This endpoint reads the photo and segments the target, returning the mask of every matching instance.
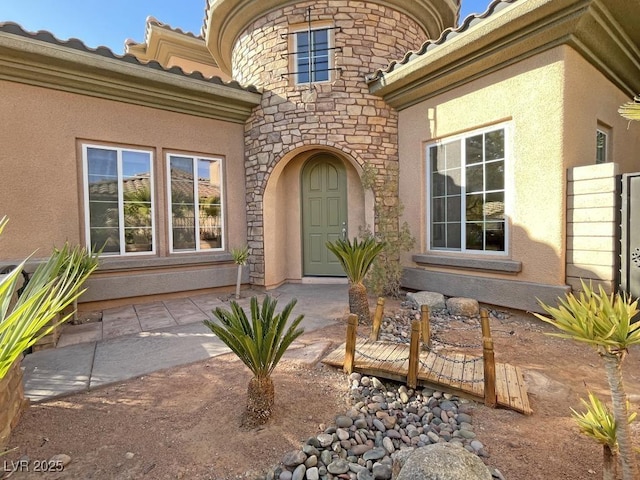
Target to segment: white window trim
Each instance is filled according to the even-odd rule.
[[[192,154],[187,154],[179,152],[166,152],[167,192],[167,213],[169,229],[168,236],[170,254],[177,254],[175,255],[226,251],[226,204],[224,185],[225,183],[224,159],[221,157],[210,157]],[[221,204],[220,209],[221,234],[222,236],[221,247],[217,248],[202,249],[198,240],[199,230],[199,216],[197,213],[194,218],[196,235],[195,250],[174,250],[173,239],[173,224],[172,205],[171,182],[170,160],[171,156],[178,156],[184,158],[189,158],[192,160],[195,174],[197,177],[197,160],[216,161],[220,162],[220,200]],[[199,213],[198,182],[194,177],[194,187],[195,185],[194,199],[197,203],[195,210]]]
[[[310,28],[301,26],[290,31],[293,36],[293,49],[292,62],[290,66],[295,74],[293,75],[294,79],[294,84],[297,86],[303,86],[311,84],[327,84],[333,82],[334,80],[335,56],[334,51],[335,42],[333,25],[325,24],[327,25],[314,25],[313,22],[310,31],[327,30],[328,46],[328,79],[321,81],[307,81],[303,82],[299,81],[299,74],[297,70],[298,66],[298,38],[297,34],[301,32],[307,32]],[[309,72],[309,76],[311,79],[311,72]],[[310,51],[308,55],[312,55]]]
[[[157,238],[155,215],[155,191],[154,156],[152,151],[138,148],[118,147],[110,145],[92,144],[82,144],[83,175],[85,238],[85,245],[91,248],[91,232],[89,204],[88,149],[92,148],[115,151],[117,152],[117,168],[119,219],[119,231],[120,253],[113,253],[111,252],[103,253],[100,255],[105,257],[136,256],[147,256],[156,254]],[[126,252],[126,248],[124,222],[124,205],[123,192],[121,187],[123,179],[122,170],[122,151],[145,153],[149,155],[150,159],[150,177],[149,181],[151,200],[152,246],[151,251],[145,252]]]
[[[513,158],[512,144],[513,132],[513,122],[504,122],[485,127],[429,142],[425,145],[426,181],[426,251],[429,252],[470,256],[493,256],[508,257],[510,253],[510,199],[513,187],[509,179],[510,166]],[[466,250],[466,237],[465,230],[466,216],[461,222],[461,249],[443,248],[431,248],[431,166],[429,151],[431,147],[448,143],[503,128],[505,134],[504,185],[504,196],[505,210],[504,214],[505,228],[504,251]],[[461,167],[461,214],[466,211],[466,169]],[[462,141],[461,157],[462,165],[464,167],[464,159],[465,145]]]

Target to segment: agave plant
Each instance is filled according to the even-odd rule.
[[[231,311],[218,307],[213,312],[220,324],[205,319],[204,324],[231,349],[250,370],[254,376],[249,382],[246,415],[243,424],[250,427],[263,424],[270,418],[274,402],[274,386],[271,375],[283,355],[294,340],[303,334],[304,330],[299,326],[304,316],[300,315],[287,326],[287,321],[297,301],[294,299],[285,306],[281,313],[275,314],[277,300],[267,296],[260,307],[256,297],[252,297],[250,304],[251,320],[235,300],[231,302]]]
[[[47,261],[39,265],[13,307],[9,308],[19,277],[25,265],[26,259],[0,281],[0,379],[6,375],[14,362],[22,353],[59,324],[68,320],[74,313],[65,314],[56,324],[51,324],[52,320],[85,291],[80,288],[97,265],[96,255],[89,253],[86,249],[65,245],[61,250],[56,249]],[[0,234],[7,222],[6,216],[0,220]]]
[[[339,239],[334,242],[327,242],[326,246],[339,260],[349,280],[349,301],[350,313],[358,315],[359,322],[366,321],[370,321],[370,312],[367,291],[363,281],[377,256],[386,247],[384,242],[379,243],[372,237],[368,237],[359,242],[356,237],[352,241]]]
[[[587,411],[582,412],[578,412],[571,407],[572,415],[582,433],[603,445],[603,480],[615,480],[617,471],[617,453],[618,449],[616,433],[616,423],[612,413],[604,403],[597,397],[593,393],[589,392],[589,402],[583,399],[580,400]],[[628,416],[628,423],[631,424],[635,419],[637,415],[635,412]]]
[[[608,295],[600,285],[598,293],[582,282],[582,291],[577,298],[571,293],[560,301],[559,309],[542,304],[543,309],[552,317],[535,314],[541,320],[559,329],[563,333],[555,333],[550,335],[572,339],[592,346],[603,360],[611,395],[616,428],[616,436],[619,448],[624,480],[634,480],[638,478],[634,455],[630,428],[627,420],[629,416],[627,398],[624,388],[621,366],[630,346],[640,343],[640,322],[633,323],[632,319],[638,312],[638,302],[625,295],[617,294]]]

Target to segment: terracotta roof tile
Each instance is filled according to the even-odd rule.
[[[254,86],[250,86],[244,87],[236,81],[224,82],[221,78],[216,76],[210,78],[203,76],[200,72],[186,73],[180,68],[176,66],[169,68],[164,68],[161,64],[156,61],[143,62],[139,60],[134,56],[130,54],[120,55],[116,54],[110,49],[104,46],[100,46],[94,49],[87,46],[80,40],[75,38],[71,38],[67,40],[61,40],[57,38],[50,32],[42,30],[35,32],[29,32],[22,28],[19,24],[12,22],[0,22],[0,32],[11,34],[68,48],[131,64],[166,72],[190,78],[196,80],[206,82],[255,93],[259,93],[258,89]]]
[[[457,28],[448,28],[443,31],[439,38],[434,40],[430,39],[424,42],[418,51],[408,51],[400,61],[391,61],[385,69],[379,69],[367,75],[365,79],[367,83],[372,83],[378,80],[388,73],[394,71],[396,67],[404,65],[424,55],[455,37],[463,33],[472,27],[480,23],[497,12],[505,8],[519,0],[494,0],[489,5],[483,14],[472,14],[466,17]]]

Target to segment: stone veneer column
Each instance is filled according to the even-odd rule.
[[[334,147],[350,155],[362,166],[373,167],[376,171],[373,189],[376,203],[376,231],[385,230],[392,234],[398,230],[397,208],[398,202],[398,113],[378,97],[370,95],[365,80],[365,75],[400,58],[409,50],[418,48],[426,39],[426,34],[416,22],[404,14],[379,4],[353,1],[321,0],[310,2],[302,2],[275,10],[249,25],[240,36],[233,48],[233,78],[244,84],[253,84],[264,90],[261,106],[255,108],[245,127],[245,158],[247,201],[248,243],[251,250],[250,281],[256,284],[264,284],[263,198],[267,180],[274,167],[286,153],[305,146]],[[330,22],[341,30],[335,30],[335,46],[342,48],[333,52],[334,66],[342,68],[341,72],[335,71],[332,83],[316,83],[310,91],[308,85],[295,85],[289,71],[289,25],[305,23],[307,7],[311,7],[311,22]],[[386,209],[392,220],[381,226],[378,219],[381,209]]]

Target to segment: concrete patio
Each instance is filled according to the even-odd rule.
[[[191,363],[229,352],[228,348],[201,322],[206,319],[215,319],[211,311],[217,307],[229,307],[229,295],[211,294],[132,305],[104,310],[101,322],[65,326],[57,348],[28,354],[23,360],[25,393],[34,402],[83,391],[168,368]],[[291,316],[306,315],[301,325],[309,332],[339,322],[348,312],[348,285],[287,284],[266,293],[244,292],[239,304],[248,308],[251,293],[261,298],[268,294],[278,299],[278,309],[282,309],[293,297],[298,300]]]

